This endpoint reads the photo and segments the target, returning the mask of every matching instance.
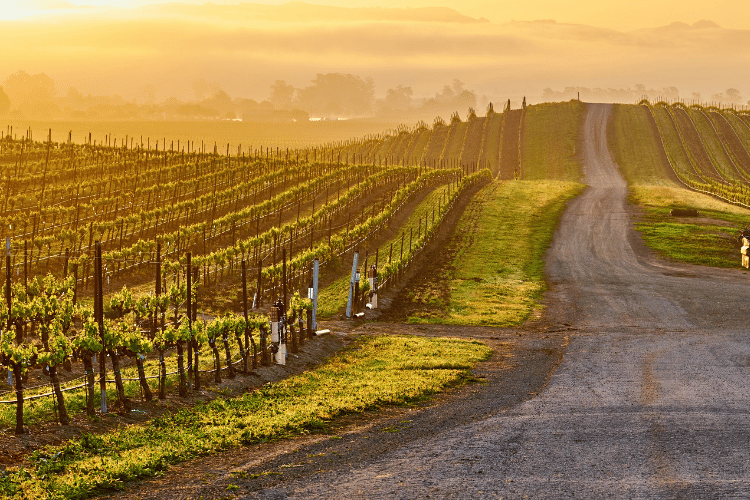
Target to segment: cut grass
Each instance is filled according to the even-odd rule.
[[[0,475],[0,493],[6,498],[81,498],[122,489],[124,481],[162,474],[170,465],[237,446],[324,430],[328,420],[345,413],[358,412],[388,404],[411,404],[452,385],[468,379],[468,370],[477,362],[488,358],[492,350],[477,341],[400,336],[358,338],[353,346],[317,369],[280,382],[265,385],[262,389],[235,399],[220,399],[153,420],[144,426],[132,426],[97,436],[90,435],[33,453],[24,467],[9,468]]]
[[[578,182],[583,176],[580,162],[576,159],[576,145],[585,117],[585,105],[576,99],[568,102],[554,103],[545,103],[527,107],[524,126],[521,174],[523,179],[552,179],[565,181]]]
[[[710,196],[678,187],[658,186],[631,186],[630,202],[643,207],[645,213],[635,227],[641,233],[644,243],[664,258],[691,264],[730,268],[739,268],[741,260],[739,252],[738,229],[747,226],[750,221],[750,211],[741,207],[725,203]],[[699,212],[700,218],[672,218],[669,213],[672,208],[696,208]]]
[[[553,233],[568,200],[579,194],[585,188],[581,184],[556,181],[495,181],[477,193],[459,222],[455,232],[458,245],[452,268],[446,277],[450,284],[450,303],[443,315],[424,317],[409,317],[411,322],[507,326],[518,325],[528,318],[532,311],[540,307],[537,300],[545,289],[544,274],[544,255],[551,242]]]

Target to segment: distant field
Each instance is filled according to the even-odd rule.
[[[576,144],[585,116],[585,107],[579,100],[560,103],[546,103],[527,107],[522,151],[521,177],[526,180],[543,179],[551,179],[576,182],[582,178],[581,164],[576,157]]]
[[[608,141],[615,160],[619,166],[623,175],[630,184],[639,185],[647,184],[660,185],[671,185],[670,176],[670,167],[663,152],[663,148],[654,129],[654,123],[646,106],[620,105],[614,105],[608,129]]]
[[[363,120],[294,122],[286,123],[223,121],[118,121],[109,122],[57,121],[51,122],[29,121],[15,121],[0,122],[3,132],[7,134],[7,127],[12,125],[14,136],[20,138],[30,126],[35,140],[45,140],[51,127],[54,142],[66,141],[71,130],[73,142],[82,143],[88,141],[88,133],[99,144],[110,134],[119,146],[126,137],[134,139],[134,145],[141,141],[145,146],[150,139],[152,148],[157,138],[161,145],[166,140],[167,148],[173,140],[176,148],[178,140],[183,146],[188,139],[199,148],[202,140],[212,152],[214,141],[219,145],[220,152],[226,152],[226,143],[230,143],[230,152],[236,153],[239,144],[245,152],[250,145],[255,149],[261,146],[298,148],[321,145],[331,142],[380,133],[396,127],[399,123]]]
[[[645,244],[664,258],[699,265],[732,268],[738,267],[740,262],[737,230],[747,225],[750,213],[746,208],[730,204],[709,194],[693,191],[678,185],[667,159],[668,154],[684,184],[690,184],[690,172],[694,172],[691,159],[697,156],[687,156],[674,121],[670,119],[670,109],[665,106],[655,106],[653,116],[646,105],[615,105],[608,129],[608,142],[614,158],[630,186],[630,202],[642,208],[634,227],[640,232]],[[703,125],[695,129],[706,137],[703,141],[694,141],[694,149],[703,144],[714,144],[715,155],[711,156],[705,148],[702,152],[707,162],[713,162],[721,153],[717,137],[708,123],[699,122]],[[670,210],[676,208],[695,208],[702,215],[698,218],[678,218],[670,216]],[[713,190],[720,195],[728,190],[724,183],[694,185],[699,189]],[[725,165],[713,172],[730,172],[730,161],[725,158]],[[694,108],[691,113],[703,120],[702,110]],[[679,109],[688,125],[686,111]],[[736,150],[744,147],[739,143]],[[728,173],[727,179],[734,180]],[[658,121],[658,129],[653,117]]]

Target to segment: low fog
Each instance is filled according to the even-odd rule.
[[[296,2],[283,5],[162,5],[123,10],[104,7],[68,10],[31,18],[0,22],[4,43],[0,58],[0,114],[18,118],[102,119],[107,118],[196,118],[298,120],[310,118],[401,115],[421,119],[458,110],[463,115],[470,106],[482,112],[488,102],[566,100],[577,96],[590,101],[636,102],[643,97],[711,101],[737,105],[747,104],[750,31],[725,29],[710,21],[679,23],[624,32],[592,26],[558,23],[553,20],[495,23],[445,8],[400,9],[323,7]]]

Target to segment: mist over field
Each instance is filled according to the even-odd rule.
[[[463,116],[471,106],[481,113],[489,103],[518,105],[525,96],[529,103],[580,98],[590,101],[636,102],[643,97],[710,101],[744,106],[750,96],[747,86],[750,54],[750,30],[729,29],[707,19],[654,25],[648,16],[641,16],[637,30],[571,23],[564,13],[545,2],[537,2],[536,18],[514,21],[503,10],[473,2],[457,8],[413,3],[404,8],[323,6],[294,1],[277,5],[187,2],[162,4],[144,0],[132,2],[113,0],[113,5],[84,6],[61,0],[15,0],[0,21],[4,48],[0,55],[0,117],[16,120],[204,120],[305,121],[309,119],[378,117],[385,122],[414,122],[458,112]],[[687,2],[672,20],[706,13]],[[588,10],[579,9],[569,16],[595,21]],[[597,17],[606,26],[617,25],[606,12]],[[562,15],[568,23],[547,18],[547,13]],[[664,19],[665,12],[654,12],[654,21]],[[727,8],[716,12],[726,17]]]

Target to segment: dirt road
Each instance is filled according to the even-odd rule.
[[[624,498],[705,498],[750,497],[750,372],[750,343],[746,320],[750,301],[749,277],[736,270],[717,270],[664,263],[650,256],[633,233],[625,184],[609,154],[606,142],[607,105],[590,105],[585,127],[585,182],[592,187],[570,205],[557,232],[548,259],[548,275],[552,284],[547,319],[576,327],[562,362],[543,391],[531,399],[474,422],[435,431],[385,453],[331,471],[286,482],[249,494],[246,498],[503,498]]]

